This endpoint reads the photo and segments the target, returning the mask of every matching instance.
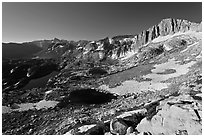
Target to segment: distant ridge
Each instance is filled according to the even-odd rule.
[[[30,57],[35,54],[41,51],[40,55],[45,56],[41,54],[48,54],[45,52],[49,49],[56,49],[57,46],[63,45],[66,47],[71,45],[75,47],[93,47],[87,45],[93,45],[95,42],[95,48],[91,49],[93,50],[97,49],[97,47],[102,45],[102,49],[106,49],[107,50],[103,51],[105,55],[112,56],[112,54],[117,54],[118,58],[121,54],[125,54],[128,51],[134,50],[143,45],[147,43],[160,36],[165,36],[171,34],[177,33],[178,32],[195,31],[199,32],[202,31],[202,22],[200,23],[194,23],[186,20],[178,19],[167,18],[162,20],[158,24],[153,26],[148,29],[143,31],[137,35],[120,35],[109,38],[107,37],[103,39],[95,41],[80,40],[76,42],[76,41],[61,40],[57,38],[55,38],[52,40],[40,40],[29,42],[25,42],[21,44],[17,43],[2,43],[3,57],[4,58],[13,58]],[[65,53],[67,48],[64,48],[65,51],[60,51],[60,55],[56,55],[57,53],[49,53],[50,55],[49,56],[55,55],[54,56],[58,57]],[[131,41],[128,46],[125,44],[121,44],[128,39]],[[114,42],[118,43],[118,45],[113,46]],[[109,50],[113,50],[110,53]],[[120,45],[119,47],[117,46]]]

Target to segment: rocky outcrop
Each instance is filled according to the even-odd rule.
[[[189,80],[180,84],[178,91],[160,96],[157,98],[137,105],[137,107],[132,107],[128,110],[123,111],[121,110],[114,111],[107,120],[101,121],[101,120],[91,124],[83,124],[68,131],[66,134],[81,134],[86,135],[93,134],[116,135],[202,135],[202,95],[198,98],[194,96],[198,94],[202,94],[201,88],[202,86],[202,76],[200,75],[195,76]],[[134,97],[134,94],[127,97],[130,98]]]
[[[119,135],[190,135],[197,135],[202,134],[202,109],[201,102],[195,100],[187,94],[181,94],[176,96],[172,95],[167,95],[160,99],[154,100],[150,102],[145,104],[139,109],[125,112],[121,114],[102,124],[103,123],[88,125],[84,125],[73,129],[65,134],[87,134],[85,135],[92,134]]]
[[[145,31],[144,31],[136,37],[136,41],[140,41],[138,42],[140,45],[145,44],[151,41],[157,37],[160,36],[165,36],[171,34],[177,33],[178,32],[195,31],[202,31],[201,27],[201,23],[193,23],[189,21],[185,20],[178,19],[174,19],[168,18],[170,19],[163,19],[159,24],[152,27]]]
[[[116,60],[120,60],[122,58],[135,53],[137,54],[142,46],[149,43],[156,38],[179,32],[194,31],[198,32],[202,30],[202,23],[193,23],[187,20],[175,19],[167,18],[169,19],[164,19],[158,24],[153,26],[148,29],[143,31],[137,35],[129,35],[117,36],[110,38],[106,37],[106,38],[94,41],[89,41],[83,40],[75,42],[75,41],[60,40],[56,38],[52,40],[45,40],[22,43],[23,44],[35,45],[36,47],[42,49],[37,53],[35,54],[36,58],[53,58],[62,60],[61,63],[63,67],[68,66],[69,68],[70,63],[76,62],[76,64],[83,64],[82,61],[85,64],[90,63],[95,64],[99,64],[103,62],[110,64]],[[6,44],[3,43],[3,47],[10,48]]]
[[[189,21],[185,20],[177,19],[173,19],[169,18],[167,19],[163,19],[159,24],[152,27],[145,31],[143,31],[139,34],[135,36],[134,40],[136,44],[133,46],[141,47],[140,46],[152,41],[154,39],[160,36],[165,36],[171,34],[177,33],[178,32],[195,31],[202,31],[202,23],[193,23]],[[136,47],[132,47],[134,48]]]
[[[165,135],[173,134],[180,135],[189,135],[187,134],[194,135],[201,134],[202,132],[201,115],[202,117],[201,107],[199,103],[191,98],[190,96],[186,95],[180,95],[180,96],[168,99],[160,102],[161,105],[159,107],[156,114],[150,119],[145,118],[138,124],[136,129],[140,132],[149,132],[154,135]]]
[[[103,58],[107,58],[108,56],[112,58],[117,59],[126,55],[127,53],[132,51],[137,52],[138,48],[150,42],[154,39],[160,36],[164,36],[173,34],[179,32],[194,31],[198,32],[202,31],[202,23],[193,23],[187,20],[175,19],[167,18],[169,19],[163,19],[159,24],[152,27],[147,30],[142,31],[140,34],[136,35],[130,35],[118,36],[111,38],[107,38],[100,40],[96,41],[92,41],[92,42],[86,45],[86,49],[85,53],[90,53],[87,51],[92,51],[92,52],[96,50],[98,51],[96,52],[101,51],[103,52],[99,54],[105,53],[104,54]]]
[[[3,64],[3,92],[10,91],[17,89],[23,88],[28,82],[34,79],[41,78],[50,74],[54,71],[57,71],[58,69],[58,65],[55,61],[47,59],[39,59],[37,60],[34,59],[30,60],[21,60],[5,61]]]

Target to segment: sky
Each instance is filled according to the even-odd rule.
[[[107,37],[112,37],[118,35],[137,34],[144,30],[146,30],[152,26],[158,24],[162,19],[169,18],[182,19],[186,19],[190,21],[200,23],[202,19],[202,2],[186,3],[177,3],[179,2],[169,3],[165,2],[161,3],[156,2],[152,3],[148,2],[143,3],[141,2],[135,2],[131,3],[129,2],[105,3],[97,2],[93,3],[89,2],[85,3],[79,2],[78,3],[64,2],[55,3],[51,2],[44,3],[38,2],[39,3],[23,2],[3,2],[2,7],[2,42],[23,42],[36,40],[51,39],[56,38],[68,40],[96,40]]]

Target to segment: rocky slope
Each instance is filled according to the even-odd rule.
[[[9,91],[20,89],[22,88],[31,81],[31,80],[40,78],[45,76],[48,75],[54,71],[58,71],[58,66],[55,60],[49,59],[45,60],[41,59],[35,60],[37,59],[32,59],[30,60],[13,60],[3,61],[2,66],[2,72],[3,70],[2,79],[2,91],[3,93]]]
[[[103,135],[125,135],[129,134],[134,135],[157,135],[161,134],[166,135],[193,135],[202,134],[202,37],[201,24],[193,23],[185,20],[175,19],[164,19],[160,23],[137,35],[118,36],[111,38],[107,38],[95,41],[85,41],[73,42],[63,41],[56,39],[37,55],[47,55],[48,51],[57,53],[57,59],[60,64],[60,73],[48,81],[46,88],[17,91],[9,91],[9,100],[12,99],[12,102],[7,101],[8,93],[4,93],[3,100],[2,130],[3,134],[43,134],[88,135],[92,134]]]
[[[85,55],[88,51],[92,52],[91,51],[99,52],[99,54],[104,54],[100,56],[102,59],[105,55],[109,55],[113,58],[119,58],[126,55],[127,53],[132,51],[132,49],[135,53],[140,47],[150,42],[154,39],[160,36],[164,36],[172,34],[179,32],[194,31],[198,32],[202,30],[201,25],[201,23],[192,23],[186,20],[176,19],[172,19],[168,18],[170,19],[165,19],[160,22],[159,24],[152,27],[147,30],[143,31],[139,34],[138,35],[126,36],[119,36],[111,38],[106,38],[101,40],[95,41],[90,42],[85,48]]]

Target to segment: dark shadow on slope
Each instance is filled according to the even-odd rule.
[[[103,75],[107,74],[107,71],[99,67],[93,67],[95,68],[91,68],[89,71],[90,74],[95,75]]]
[[[118,97],[110,93],[106,93],[98,91],[95,89],[78,89],[80,90],[75,90],[70,93],[69,96],[65,97],[58,105],[58,107],[62,108],[68,106],[68,104],[82,104],[80,105],[87,104],[101,104],[109,102],[113,99],[115,99]]]

